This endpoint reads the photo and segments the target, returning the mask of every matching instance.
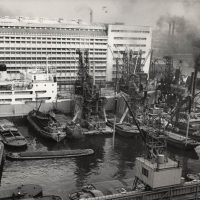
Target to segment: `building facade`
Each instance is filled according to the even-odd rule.
[[[94,71],[96,83],[100,82],[111,81],[115,70],[114,65],[114,60],[113,56],[116,56],[118,49],[123,50],[128,47],[136,51],[142,50],[144,58],[148,53],[148,51],[151,47],[151,31],[149,27],[103,24],[85,24],[80,21],[65,22],[63,19],[53,20],[38,18],[24,18],[26,17],[12,18],[4,17],[0,19],[0,63],[6,63],[9,73],[18,73],[19,70],[23,70],[37,68],[46,68],[55,71],[58,83],[70,84],[76,79],[78,68],[78,55],[76,51],[78,48],[89,50],[90,72],[93,76],[93,69]],[[148,67],[149,61],[147,61],[144,68],[144,72]]]
[[[108,25],[108,46],[109,48],[107,56],[108,65],[107,66],[107,77],[112,77],[112,79],[115,79],[116,73],[116,58],[120,58],[118,59],[119,67],[118,65],[119,69],[121,64],[122,66],[122,54],[121,52],[133,50],[135,56],[139,55],[140,52],[142,52],[143,67],[143,71],[147,73],[148,73],[149,70],[150,60],[151,42],[152,38],[152,31],[150,27],[146,26],[128,26],[123,24],[115,23],[117,24],[112,24]]]

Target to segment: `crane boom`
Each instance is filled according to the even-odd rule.
[[[156,161],[159,154],[166,154],[166,140],[165,136],[161,135],[160,134],[157,130],[147,126],[142,126],[140,129],[140,125],[139,122],[135,117],[127,100],[125,96],[121,93],[121,95],[123,98],[128,108],[133,120],[139,131],[146,148],[147,154],[147,159],[149,159],[153,161]]]

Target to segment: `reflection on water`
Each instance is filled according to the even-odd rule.
[[[26,121],[21,120],[16,122],[21,132],[28,139],[28,151],[33,150],[48,150],[93,148],[94,152],[94,155],[76,158],[55,159],[47,160],[19,161],[6,161],[4,166],[2,178],[2,185],[6,185],[26,183],[34,183],[42,185],[46,193],[53,194],[59,194],[66,200],[66,194],[73,189],[78,188],[87,183],[109,180],[128,178],[134,177],[134,172],[135,160],[137,156],[141,156],[145,153],[145,149],[140,137],[131,138],[116,137],[114,148],[113,146],[112,137],[104,136],[89,136],[77,141],[70,141],[66,139],[59,143],[51,142],[39,137],[31,128],[26,126]],[[168,150],[169,157],[180,160],[183,167],[183,176],[188,172],[200,172],[200,162],[199,158],[195,152],[184,152],[170,147]]]

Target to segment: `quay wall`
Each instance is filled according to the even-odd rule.
[[[10,105],[8,104],[1,104],[0,107],[0,117],[15,117],[26,116],[30,111],[39,107],[39,103],[38,102],[37,106],[35,102],[27,102],[29,103],[21,104]],[[67,114],[69,114],[73,112],[74,105],[74,101],[70,99],[66,99],[62,100],[58,100],[57,102],[51,103],[42,103],[40,107],[40,111],[45,112],[47,112],[51,110],[57,109],[57,110]],[[107,99],[106,110],[109,111],[113,109],[114,107],[114,102],[113,97],[107,97]]]

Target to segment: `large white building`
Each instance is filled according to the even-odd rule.
[[[16,18],[4,17],[0,19],[0,63],[5,63],[10,73],[17,73],[18,70],[22,69],[43,68],[47,67],[51,69],[55,70],[58,82],[63,83],[70,83],[76,79],[78,67],[78,54],[76,54],[76,50],[80,48],[88,49],[89,53],[90,67],[91,74],[93,74],[93,69],[95,69],[95,81],[100,82],[111,81],[113,77],[114,65],[114,57],[117,53],[118,49],[125,50],[125,48],[130,48],[136,51],[142,50],[144,58],[147,54],[151,47],[151,31],[149,27],[119,25],[115,24],[85,24],[80,21],[67,22],[62,19],[54,20],[39,18],[30,18],[22,17]],[[144,68],[144,71],[148,71],[149,61],[147,61]]]
[[[146,26],[128,26],[123,24],[117,23],[116,24],[112,24],[108,25],[108,41],[109,49],[107,55],[107,59],[108,63],[107,68],[107,77],[111,77],[115,78],[116,70],[116,58],[122,58],[122,56],[121,52],[128,50],[132,50],[134,52],[135,56],[138,56],[139,52],[142,52],[142,57],[143,61],[145,60],[144,66],[143,67],[143,71],[147,73],[148,73],[149,70],[150,60],[151,42],[152,38],[152,31],[150,27]],[[118,59],[119,63],[119,68],[122,63],[122,59]]]

